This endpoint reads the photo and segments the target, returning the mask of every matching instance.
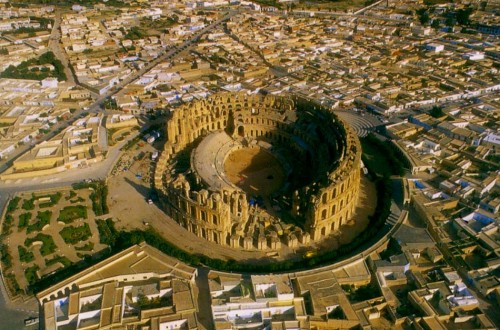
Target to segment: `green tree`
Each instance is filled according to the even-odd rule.
[[[442,109],[441,107],[437,106],[433,106],[429,114],[433,117],[435,118],[439,118],[444,116],[445,114]]]
[[[431,24],[431,27],[436,30],[438,30],[440,27],[440,23],[438,19],[434,19]]]
[[[471,7],[467,7],[469,8],[461,9],[457,10],[456,15],[457,23],[461,25],[469,25],[470,23],[470,15],[472,14],[473,10]]]
[[[416,10],[417,15],[419,20],[422,25],[426,25],[428,23],[430,19],[429,14],[426,8],[420,8]]]

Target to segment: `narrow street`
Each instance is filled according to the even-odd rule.
[[[69,61],[65,52],[60,42],[61,36],[60,28],[61,18],[61,13],[58,9],[55,14],[54,24],[52,28],[48,46],[49,50],[53,52],[57,59],[61,61],[64,66],[64,71],[66,75],[68,83],[72,85],[76,85],[76,81],[74,76],[72,72],[69,68]]]

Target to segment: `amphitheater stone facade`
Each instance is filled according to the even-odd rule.
[[[174,110],[166,128],[167,141],[156,166],[154,183],[159,196],[161,206],[168,215],[194,234],[216,243],[242,249],[277,250],[283,244],[292,247],[320,240],[335,232],[348,221],[353,221],[352,216],[358,200],[360,184],[360,143],[354,132],[332,113],[317,105],[296,97],[238,93],[221,93],[182,106]],[[263,201],[244,190],[236,183],[228,179],[223,167],[229,156],[236,150],[250,150],[259,148],[273,155],[279,162],[285,177],[284,183]]]

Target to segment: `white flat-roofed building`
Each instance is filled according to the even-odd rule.
[[[89,268],[41,292],[37,296],[43,310],[41,318],[45,329],[98,329],[139,328],[145,324],[149,324],[148,329],[152,330],[181,329],[198,329],[196,301],[192,291],[192,284],[197,273],[196,269],[180,263],[175,259],[165,255],[158,250],[142,242],[116,254]]]
[[[212,311],[215,329],[264,329],[274,327],[275,323],[295,324],[295,328],[304,328],[307,318],[303,297],[294,294],[291,280],[288,275],[253,275],[250,280],[244,280],[241,275],[212,272],[209,275],[209,284],[212,300]]]

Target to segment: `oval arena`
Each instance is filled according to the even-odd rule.
[[[321,240],[338,231],[340,227],[350,221],[358,200],[360,185],[360,164],[361,150],[359,142],[353,131],[331,112],[317,105],[296,97],[238,93],[221,93],[182,106],[174,110],[166,128],[167,140],[156,167],[154,185],[159,194],[160,205],[167,214],[192,233],[215,243],[243,249],[276,250],[281,248],[282,244],[292,248]]]

